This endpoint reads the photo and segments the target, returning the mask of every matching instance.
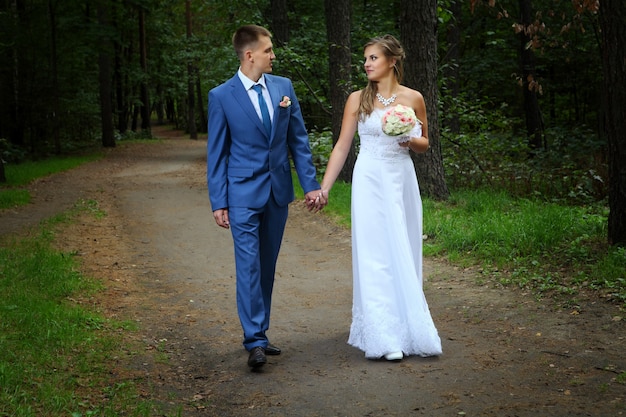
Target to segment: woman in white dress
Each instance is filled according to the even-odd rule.
[[[425,104],[422,94],[402,85],[404,51],[397,39],[390,35],[372,39],[364,48],[364,65],[369,84],[363,89],[352,93],[347,100],[344,111],[340,136],[331,154],[323,181],[321,198],[325,201],[345,161],[358,129],[360,148],[353,174],[352,191],[352,238],[353,294],[352,321],[348,343],[364,351],[366,358],[399,361],[405,355],[436,356],[442,353],[440,339],[430,313],[422,288],[422,205],[417,179],[409,151],[420,153],[429,150],[428,129]],[[402,137],[386,135],[382,129],[381,117],[392,104],[400,104],[413,109],[419,121],[411,131]]]

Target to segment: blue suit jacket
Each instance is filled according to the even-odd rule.
[[[274,109],[271,135],[268,137],[244,87],[237,75],[209,92],[208,111],[207,176],[211,206],[213,211],[234,206],[257,208],[264,206],[272,193],[278,205],[285,206],[295,200],[289,155],[293,160],[299,181],[305,193],[320,188],[312,161],[310,146],[300,107],[291,81],[287,78],[266,74],[265,79]],[[285,95],[291,99],[290,107],[280,107],[279,103]]]

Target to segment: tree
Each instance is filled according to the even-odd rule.
[[[437,53],[437,0],[425,0],[418,2],[404,2],[401,8],[400,21],[400,34],[402,42],[406,50],[406,85],[423,93],[426,104],[429,129],[428,136],[431,148],[425,154],[411,154],[420,183],[420,188],[424,194],[436,199],[448,199],[449,191],[446,184],[441,149],[438,113]]]
[[[444,80],[442,89],[443,93],[450,99],[444,102],[443,112],[446,117],[442,122],[443,127],[446,127],[453,134],[458,134],[460,131],[460,124],[458,114],[445,105],[458,98],[461,86],[460,81],[459,63],[461,34],[460,26],[461,16],[461,0],[452,0],[450,5],[449,16],[447,16],[446,41],[445,53],[442,58]]]
[[[532,5],[531,0],[519,0],[520,16],[520,24],[516,25],[520,42],[520,49],[521,83],[523,91],[526,126],[530,149],[536,149],[541,148],[543,144],[543,123],[538,103],[537,93],[539,89],[539,85],[535,79],[535,57],[533,49],[530,46],[531,36],[535,30],[532,19]]]
[[[4,53],[0,55],[8,58],[6,68],[3,68],[2,75],[3,81],[0,85],[3,91],[3,95],[0,101],[2,112],[0,112],[0,135],[7,138],[10,143],[22,147],[27,147],[29,137],[27,137],[28,124],[27,119],[29,112],[28,98],[27,94],[28,86],[27,80],[35,77],[28,72],[36,70],[28,58],[27,50],[32,42],[24,31],[31,26],[29,15],[26,10],[25,0],[16,0],[16,1],[4,4],[2,11],[3,23],[0,27],[2,31],[2,48]],[[4,117],[5,114],[11,115],[5,121]]]
[[[283,46],[289,42],[289,30],[288,7],[287,0],[271,0],[270,2],[271,18],[270,27],[274,40],[278,46]]]
[[[53,141],[56,153],[60,155],[61,149],[61,143],[58,122],[58,115],[60,110],[58,97],[59,97],[58,63],[57,48],[57,36],[56,5],[52,0],[48,0],[48,10],[50,30],[50,38],[51,74],[52,80],[51,84],[52,88],[51,117],[51,126]]]
[[[340,132],[343,115],[343,111],[347,98],[352,90],[351,73],[351,47],[350,36],[351,14],[351,5],[349,0],[325,0],[325,8],[329,62],[329,97],[332,110],[331,121],[333,136],[333,145],[337,142]],[[356,148],[354,142],[338,178],[346,182],[351,182],[353,169],[356,159]]]
[[[98,63],[99,71],[99,85],[100,107],[102,143],[102,147],[115,147],[113,120],[112,97],[111,60],[111,43],[108,36],[109,18],[108,3],[104,0],[100,0],[97,5],[98,22],[101,27],[100,34],[100,46]]]
[[[609,205],[610,211],[608,223],[608,234],[609,242],[613,245],[626,246],[626,139],[625,135],[626,129],[626,24],[626,2],[622,0],[601,0],[599,13],[602,36],[602,53],[604,84],[605,131],[608,143],[609,167]]]
[[[191,139],[198,139],[195,117],[195,107],[194,88],[195,68],[191,56],[188,54],[187,73],[188,80],[187,80],[188,122],[188,129]],[[186,0],[186,32],[187,40],[191,42],[192,34],[191,0]]]
[[[147,50],[146,27],[146,11],[142,6],[138,6],[139,39],[139,49],[140,65],[143,72],[143,76],[140,82],[140,112],[142,120],[141,128],[143,132],[150,132],[150,105],[148,83]]]
[[[603,98],[598,10],[580,10],[597,3],[593,0],[570,2],[532,0],[533,11],[521,23],[520,0],[442,0],[429,3],[370,0],[359,2],[312,2],[304,0],[246,0],[190,2],[194,34],[190,42],[185,36],[185,1],[103,0],[109,14],[108,40],[114,47],[101,45],[104,35],[97,17],[98,3],[81,0],[13,0],[0,3],[0,128],[0,135],[12,146],[4,159],[11,161],[46,155],[59,150],[75,149],[74,143],[90,141],[112,115],[115,130],[123,135],[130,126],[139,131],[139,110],[147,128],[152,108],[180,128],[188,127],[189,79],[193,79],[196,126],[206,126],[206,114],[202,108],[208,90],[231,76],[238,62],[230,44],[233,31],[242,23],[254,22],[271,26],[278,52],[274,72],[292,78],[309,130],[339,132],[339,120],[346,95],[352,86],[364,85],[368,80],[360,65],[352,65],[351,78],[341,62],[351,52],[360,55],[360,46],[371,37],[386,33],[398,34],[408,52],[406,84],[423,92],[429,112],[431,151],[413,158],[425,195],[447,195],[446,185],[477,187],[487,183],[512,189],[510,178],[530,178],[526,190],[563,199],[579,197],[585,202],[607,198],[609,179]],[[539,108],[547,110],[534,120],[543,120],[543,139],[550,148],[534,150],[539,157],[529,161],[521,150],[529,141],[522,91],[515,82],[522,80],[540,82],[544,94],[535,94]],[[455,80],[463,87],[455,98],[455,83],[441,84],[442,91],[437,90],[434,38],[437,26],[445,28],[452,17],[457,24],[447,35],[442,29],[439,40],[443,80]],[[534,53],[532,80],[520,74],[520,45],[529,45]],[[99,77],[112,79],[112,92],[100,91]],[[510,28],[520,28],[531,37],[526,44]],[[103,109],[100,100],[110,94],[113,110]],[[444,137],[462,144],[457,149],[440,143]],[[105,76],[107,47],[113,74]],[[327,8],[338,11],[325,28]],[[342,179],[351,178],[351,163],[347,161]],[[452,169],[444,183],[442,160]],[[436,111],[441,104],[454,106],[452,110]],[[476,175],[476,164],[484,170],[485,176]],[[193,77],[189,77],[189,59],[194,65]],[[621,153],[611,148],[611,158]]]

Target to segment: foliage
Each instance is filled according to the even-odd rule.
[[[442,129],[444,164],[447,182],[452,189],[473,189],[485,186],[504,191],[512,195],[541,198],[547,201],[560,201],[576,204],[581,204],[604,200],[607,194],[608,174],[603,145],[585,124],[568,128],[550,128],[546,130],[547,149],[529,150],[525,137],[513,134],[516,120],[504,115],[509,106],[502,102],[498,108],[486,98],[468,100],[464,94],[455,99],[446,98],[449,111],[459,120],[461,133],[455,135],[447,128]],[[444,118],[451,116],[444,114]]]
[[[534,50],[536,63],[536,80],[542,116],[547,127],[559,126],[565,128],[579,124],[595,125],[601,116],[598,112],[600,104],[601,75],[599,69],[601,65],[597,29],[597,13],[588,11],[581,12],[569,2],[536,1],[532,3],[536,19],[528,30],[532,38],[532,43],[524,47]],[[461,85],[468,97],[486,96],[495,99],[495,103],[508,103],[506,116],[517,118],[524,114],[521,86],[518,51],[519,45],[519,2],[510,0],[495,3],[482,3],[472,10],[468,2],[464,3],[460,24],[462,28],[462,54],[458,63],[461,75]],[[441,53],[446,53],[446,31],[440,32]]]
[[[150,140],[156,140],[152,135],[151,131],[128,131],[122,134],[118,132],[116,135],[116,141],[121,142],[141,141]]]
[[[329,157],[333,147],[333,141],[332,132],[328,130],[320,132],[314,131],[309,136],[311,149],[313,156],[313,161],[319,176],[323,176],[328,162]]]
[[[99,109],[97,97],[97,61],[88,58],[85,40],[89,38],[80,8],[68,2],[57,2],[31,1],[22,3],[24,9],[18,13],[12,9],[0,14],[0,36],[4,40],[0,45],[1,56],[11,58],[0,61],[0,73],[3,80],[2,97],[0,101],[0,124],[5,129],[0,135],[5,136],[14,144],[28,149],[31,154],[50,152],[54,145],[54,136],[58,134],[61,142],[70,142],[79,138],[93,138],[99,122]],[[42,42],[41,37],[48,39],[55,30],[56,61],[54,62],[50,42]],[[53,11],[57,19],[53,27],[50,17]],[[19,137],[13,135],[17,130]],[[84,36],[75,36],[78,32]]]
[[[27,155],[25,151],[21,148],[14,145],[10,142],[4,138],[0,138],[0,158],[5,164],[7,163],[18,162],[25,159]]]
[[[55,150],[55,132],[59,133],[64,153],[99,143],[98,57],[103,39],[113,40],[113,47],[103,50],[117,57],[115,94],[118,140],[125,137],[127,128],[135,132],[134,110],[139,103],[139,84],[147,80],[154,109],[164,109],[169,122],[186,129],[188,75],[202,86],[196,119],[199,124],[209,90],[232,76],[239,64],[230,44],[233,31],[242,24],[255,23],[271,27],[272,13],[268,0],[191,2],[192,27],[190,38],[186,32],[184,3],[165,0],[136,3],[103,2],[109,9],[111,22],[107,27],[99,24],[95,8],[85,9],[74,1],[54,3],[55,27],[46,2],[37,0],[25,3],[28,13],[20,14],[6,4],[7,12],[0,14],[3,41],[0,52],[11,59],[0,61],[0,72],[5,80],[15,80],[15,62],[19,63],[19,84],[7,84],[0,92],[1,118],[23,111],[23,119],[0,119],[0,136],[8,137],[13,157],[47,154]],[[599,133],[599,51],[596,34],[597,16],[593,10],[577,10],[568,2],[539,1],[532,4],[538,12],[532,31],[540,94],[539,99],[545,126],[547,148],[526,161],[522,92],[519,87],[519,39],[515,33],[518,2],[507,0],[491,7],[484,3],[462,2],[459,16],[451,11],[451,1],[439,3],[440,56],[445,64],[458,66],[462,96],[453,97],[441,76],[444,159],[450,187],[495,186],[520,195],[540,195],[544,198],[597,200],[605,198],[607,182],[604,151]],[[292,78],[309,130],[323,132],[330,127],[330,111],[328,99],[328,47],[326,43],[324,4],[321,0],[310,1],[296,0],[289,3],[289,42],[277,46],[274,73]],[[367,82],[362,67],[362,46],[369,38],[385,33],[398,34],[398,15],[395,3],[377,0],[353,4],[352,17],[353,84],[359,89]],[[139,5],[147,10],[146,33],[148,44],[148,73],[144,75],[136,55],[138,48],[137,17]],[[448,54],[447,29],[452,23],[460,27],[459,61],[451,64],[442,59]],[[463,117],[459,133],[446,130],[445,118]],[[55,30],[58,49],[55,54],[40,37]],[[57,80],[53,78],[52,58],[57,58]],[[22,94],[20,108],[14,100],[17,90]],[[589,151],[593,158],[585,158],[581,148]],[[192,63],[196,71],[189,74],[187,65]],[[14,136],[15,129],[22,129],[21,136]]]

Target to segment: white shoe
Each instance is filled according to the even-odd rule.
[[[403,359],[403,352],[399,351],[395,352],[391,352],[384,355],[385,359],[389,361],[399,361]]]

